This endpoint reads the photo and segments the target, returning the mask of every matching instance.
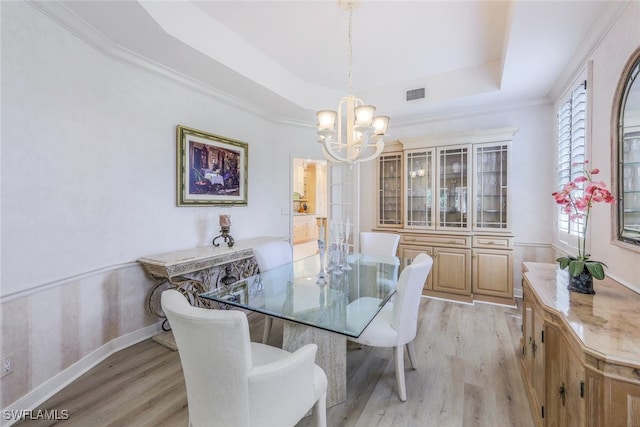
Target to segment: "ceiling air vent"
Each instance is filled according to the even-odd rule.
[[[417,88],[419,89],[415,89],[406,91],[406,100],[409,101],[417,100],[426,98],[425,97],[425,88]]]

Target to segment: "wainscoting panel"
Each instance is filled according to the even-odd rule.
[[[2,378],[0,386],[0,406],[4,409],[24,410],[33,408],[112,353],[154,335],[160,330],[159,318],[147,313],[147,297],[155,283],[146,276],[138,262],[98,270],[81,276],[42,285],[19,294],[4,298],[0,304],[2,314],[0,328],[2,347],[0,351],[1,359],[11,356],[13,371]]]

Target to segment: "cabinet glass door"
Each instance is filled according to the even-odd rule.
[[[439,209],[438,226],[442,228],[449,228],[464,229],[468,228],[468,219],[467,210],[469,198],[468,189],[468,146],[455,148],[443,148],[438,150],[439,162],[438,164],[439,176],[438,186],[439,190]]]
[[[475,208],[474,229],[508,229],[507,206],[507,188],[508,144],[500,145],[487,145],[475,146],[475,169],[476,173],[475,182]]]
[[[402,153],[396,153],[394,154],[382,155],[379,159],[379,193],[378,202],[379,214],[378,218],[380,226],[402,226],[402,193],[401,184],[402,176],[401,172],[402,166]]]
[[[406,152],[406,169],[405,174],[407,194],[406,201],[407,206],[406,213],[406,223],[407,227],[433,227],[432,209],[433,203],[433,150],[422,150],[424,151],[410,152]]]

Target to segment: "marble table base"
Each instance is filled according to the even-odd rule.
[[[323,369],[328,379],[327,400],[327,408],[346,401],[346,385],[347,375],[346,368],[347,340],[345,336],[320,329],[292,322],[285,321],[283,333],[283,349],[292,352],[305,345],[310,343],[314,343],[318,346],[316,357],[316,364]]]

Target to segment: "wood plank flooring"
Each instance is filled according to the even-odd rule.
[[[459,427],[534,426],[517,362],[521,323],[519,310],[485,304],[468,305],[433,299],[422,299],[418,336],[415,344],[419,367],[414,372],[406,359],[407,402],[401,402],[397,396],[392,350],[348,345],[347,401],[328,410],[327,419],[330,427],[356,426]],[[186,393],[178,354],[148,339],[109,357],[43,404],[38,410],[69,410],[69,420],[56,422],[38,420],[22,421],[19,426],[164,426],[175,427],[189,426]],[[262,335],[263,315],[249,315],[252,340],[259,341]],[[270,344],[280,346],[282,342],[282,323],[275,320]],[[299,422],[297,427],[313,426],[313,418],[307,417]]]

